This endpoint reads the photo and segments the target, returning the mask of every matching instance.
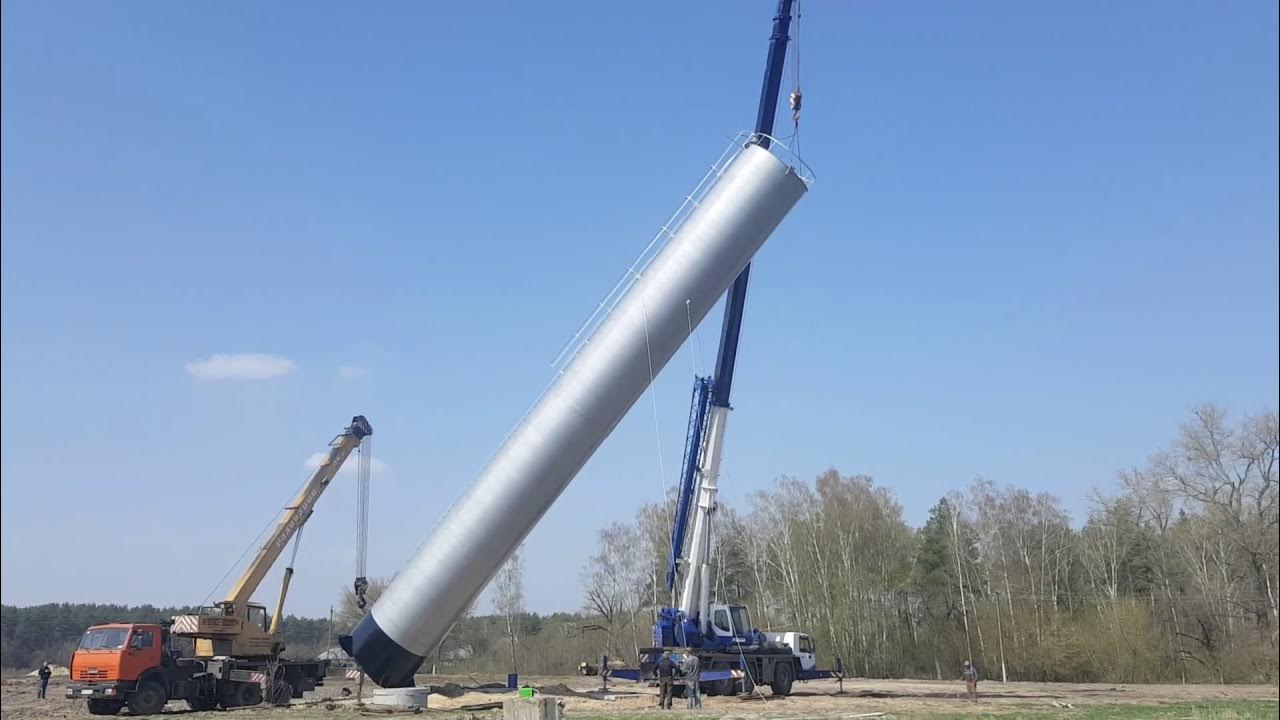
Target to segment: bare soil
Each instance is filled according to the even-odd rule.
[[[995,714],[1011,717],[1063,714],[1102,707],[1153,707],[1205,702],[1278,701],[1276,686],[1238,685],[1145,685],[982,682],[977,704],[964,699],[960,682],[846,679],[842,694],[836,680],[798,683],[790,697],[772,697],[767,689],[753,699],[706,697],[703,711],[687,711],[678,699],[676,714],[713,718],[849,718],[865,713],[885,713],[884,717],[918,717]],[[562,699],[568,718],[616,718],[659,717],[656,689],[628,682],[610,681],[608,693],[586,693],[600,690],[600,678],[573,676],[537,676],[522,679]],[[230,712],[242,720],[353,720],[390,714],[356,704],[357,682],[332,676],[325,686],[287,708],[258,707]],[[36,699],[36,678],[4,677],[0,699],[0,720],[88,720],[84,702],[63,698],[65,678],[53,678],[46,701]],[[426,717],[494,719],[502,716],[498,710],[474,710],[467,707],[502,701],[508,693],[465,688],[494,682],[498,677],[418,676],[418,685],[444,686],[445,694],[430,694]],[[173,702],[164,714],[191,716],[190,720],[232,719],[227,713],[194,713],[183,702]],[[363,693],[367,699],[373,687],[366,684]],[[463,686],[461,694],[447,682]],[[341,695],[344,688],[352,692],[350,698]]]

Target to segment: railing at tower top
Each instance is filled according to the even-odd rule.
[[[558,372],[562,371],[583,347],[590,336],[612,312],[620,301],[666,244],[674,236],[728,167],[747,146],[760,145],[759,140],[766,137],[770,142],[766,149],[793,171],[807,186],[812,184],[815,177],[809,168],[790,147],[771,136],[743,131],[737,134],[675,211],[615,284],[550,363]]]

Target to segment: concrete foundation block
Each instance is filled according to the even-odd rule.
[[[562,712],[558,700],[552,697],[517,698],[506,698],[503,703],[503,720],[562,720]]]

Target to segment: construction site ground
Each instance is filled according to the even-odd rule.
[[[998,717],[1073,718],[1091,720],[1201,718],[1276,718],[1278,693],[1274,685],[1145,685],[982,682],[977,704],[965,699],[960,682],[909,680],[845,680],[842,695],[836,680],[798,684],[792,696],[785,698],[770,697],[767,689],[753,699],[707,697],[702,711],[688,711],[679,699],[673,712],[658,711],[656,688],[624,682],[610,682],[609,693],[599,693],[600,678],[573,676],[537,676],[523,679],[562,700],[566,718],[625,720],[653,719],[676,716],[786,720],[806,718],[962,718]],[[164,715],[199,716],[250,719],[259,717],[274,720],[353,720],[386,715],[411,715],[405,712],[391,713],[355,703],[356,681],[332,677],[324,687],[285,708],[262,706],[231,711],[192,712],[181,702],[169,703]],[[500,702],[511,694],[494,689],[467,689],[492,683],[499,678],[467,676],[419,676],[417,683],[441,689],[430,695],[425,717],[497,720],[502,711],[475,707]],[[47,700],[36,700],[37,680],[26,676],[4,677],[0,706],[3,720],[90,719],[84,703],[63,698],[64,678],[53,678]],[[372,686],[365,685],[366,700]],[[344,687],[353,694],[344,698]]]

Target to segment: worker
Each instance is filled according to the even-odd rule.
[[[664,651],[662,657],[658,662],[655,669],[659,685],[659,707],[665,709],[672,709],[672,699],[673,683],[676,666],[672,659],[670,651]]]
[[[702,709],[702,699],[700,689],[700,662],[697,656],[690,653],[685,660],[683,666],[683,673],[687,687],[686,692],[689,709]]]
[[[967,695],[971,701],[977,703],[977,696],[978,674],[976,669],[970,660],[965,660],[963,664],[962,673],[962,678],[965,682]]]
[[[50,679],[53,673],[48,662],[45,662],[38,671],[38,699],[45,699]]]

